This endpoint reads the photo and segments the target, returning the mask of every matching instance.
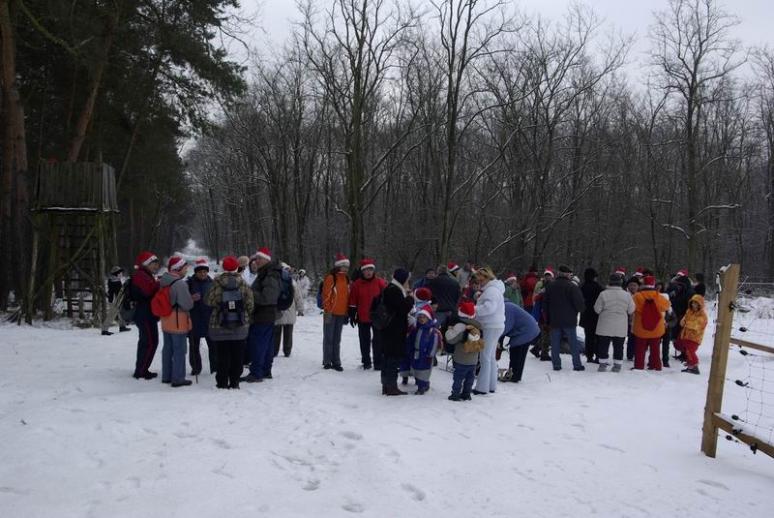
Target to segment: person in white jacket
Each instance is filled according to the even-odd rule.
[[[505,301],[504,297],[505,287],[502,281],[498,280],[489,266],[475,271],[474,276],[482,287],[482,291],[476,303],[476,318],[481,325],[485,347],[480,356],[480,362],[481,366],[476,385],[472,393],[478,395],[496,392],[498,370],[496,356],[496,349],[499,338],[504,333],[505,323]]]
[[[597,341],[597,355],[600,361],[598,371],[603,372],[608,371],[609,346],[612,341],[613,347],[613,372],[620,372],[622,367],[624,342],[629,330],[629,316],[635,312],[635,305],[631,294],[622,288],[623,278],[617,274],[612,274],[609,280],[608,286],[599,296],[593,308],[599,317],[596,329]]]
[[[273,337],[274,353],[274,357],[278,356],[280,349],[281,344],[284,357],[288,357],[291,355],[293,343],[293,330],[296,320],[298,312],[298,308],[303,308],[304,300],[300,289],[297,282],[294,279],[292,282],[294,295],[292,303],[289,308],[283,311],[277,311],[277,317],[275,321]],[[283,262],[281,266],[285,271],[290,270],[290,266]]]

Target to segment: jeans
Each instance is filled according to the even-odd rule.
[[[555,368],[561,368],[561,362],[560,351],[561,339],[563,335],[567,337],[570,345],[573,365],[574,369],[582,366],[580,355],[580,347],[578,341],[575,327],[574,327],[551,328],[550,333],[551,351],[552,363]]]
[[[607,360],[609,357],[609,348],[611,341],[613,345],[613,354],[614,362],[620,364],[623,360],[623,352],[625,337],[617,337],[601,336],[597,335],[597,357],[601,360]]]
[[[398,370],[402,359],[400,357],[388,356],[384,356],[381,371],[381,384],[386,388],[397,387]]]
[[[158,346],[158,323],[150,317],[144,316],[140,318],[135,318],[135,323],[139,333],[137,349],[136,365],[134,375],[141,376],[148,372]]]
[[[452,394],[460,395],[462,394],[466,395],[470,394],[475,377],[475,371],[476,365],[465,365],[454,362]]]
[[[273,333],[273,356],[278,356],[280,349],[280,345],[282,345],[283,354],[287,357],[291,355],[293,343],[293,329],[294,327],[291,323],[286,325],[275,325]]]
[[[248,346],[250,350],[250,374],[256,378],[262,379],[269,374],[270,376],[273,363],[273,338],[274,324],[252,324],[249,329],[248,340]]]
[[[504,333],[504,327],[498,328],[484,328],[482,331],[485,346],[484,350],[480,352],[480,370],[476,385],[476,390],[483,392],[494,392],[497,386],[498,372],[498,367],[496,357],[496,349],[499,338]]]
[[[342,331],[343,327],[348,320],[348,316],[326,315],[325,317],[323,328],[324,335],[323,340],[323,366],[341,367],[340,350],[340,346]]]
[[[200,344],[202,337],[191,334],[189,337],[189,363],[191,367],[193,376],[201,373],[202,369],[202,360],[200,350]],[[215,342],[210,340],[209,337],[204,337],[208,350],[208,358],[210,369],[210,373],[214,373],[216,370],[217,363]]]
[[[187,345],[187,335],[181,334],[175,334],[163,332],[163,337],[162,360],[162,371],[161,375],[162,381],[175,383],[184,381],[186,370],[185,360]]]
[[[243,368],[243,359],[245,344],[245,340],[238,340],[234,341],[221,341],[217,342],[217,347],[218,353],[217,357],[216,386],[220,388],[239,388],[239,383]]]
[[[374,366],[377,370],[381,368],[382,362],[382,353],[378,333],[373,332],[371,323],[361,323],[358,323],[358,333],[362,362],[363,366],[368,367]],[[371,359],[371,350],[373,347],[373,365]]]

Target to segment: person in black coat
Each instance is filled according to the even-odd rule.
[[[205,340],[207,345],[210,373],[215,373],[217,363],[215,342],[210,340],[209,333],[209,323],[213,308],[205,304],[208,293],[212,286],[213,282],[209,275],[209,266],[206,259],[199,259],[195,262],[194,275],[188,278],[187,282],[194,304],[190,312],[192,328],[189,334],[189,362],[192,370],[191,374],[195,376],[200,374],[202,370],[202,360],[200,350],[201,339]]]
[[[437,305],[436,314],[436,319],[439,328],[445,333],[445,326],[449,317],[456,312],[461,295],[461,289],[457,280],[448,273],[448,268],[444,265],[440,265],[437,270],[438,276],[428,281],[427,286],[432,292],[432,302]]]
[[[694,294],[693,286],[686,270],[679,270],[672,280],[668,289],[668,293],[677,324],[672,329],[672,338],[675,342],[679,337],[682,329],[680,322],[687,312],[690,299]]]
[[[560,345],[562,335],[566,336],[570,344],[573,362],[573,368],[576,372],[585,370],[580,359],[580,349],[576,333],[578,314],[585,310],[584,298],[580,289],[571,279],[572,271],[568,266],[559,266],[559,274],[556,280],[546,285],[543,302],[547,323],[550,329],[551,355],[554,370],[561,370]]]
[[[580,322],[581,327],[583,327],[585,336],[585,354],[589,363],[599,363],[595,357],[597,348],[596,331],[598,316],[594,309],[594,305],[603,289],[601,285],[597,282],[598,274],[593,268],[587,268],[584,272],[584,282],[581,288],[585,305],[585,310],[581,313]]]
[[[392,282],[383,290],[383,304],[391,316],[389,323],[383,330],[379,331],[384,355],[381,373],[382,394],[390,396],[406,395],[406,393],[398,389],[397,382],[400,364],[405,355],[406,347],[406,339],[408,332],[408,316],[414,304],[414,300],[410,293],[408,282],[409,274],[407,270],[400,268],[394,271]]]

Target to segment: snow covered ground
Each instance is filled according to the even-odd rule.
[[[701,349],[702,376],[682,375],[677,368],[658,373],[550,372],[550,364],[529,357],[522,384],[501,384],[497,394],[461,404],[446,401],[452,377],[441,369],[434,371],[429,395],[382,398],[377,373],[360,371],[356,331],[346,328],[343,345],[344,373],[321,370],[321,317],[314,315],[298,319],[293,357],[276,359],[273,380],[232,391],[215,390],[213,377],[204,374],[193,387],[173,389],[158,382],[131,379],[136,332],[101,337],[96,331],[1,326],[0,353],[0,517],[208,517],[223,516],[330,517],[463,516],[746,517],[774,517],[774,460],[722,439],[715,461],[698,452],[712,332]],[[747,368],[740,355],[731,355],[729,377],[742,376]],[[742,399],[729,389],[729,414]]]

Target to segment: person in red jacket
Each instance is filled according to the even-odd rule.
[[[373,366],[376,371],[380,371],[382,366],[382,348],[376,333],[372,333],[372,327],[370,312],[373,300],[378,297],[386,286],[386,282],[382,279],[375,276],[375,264],[372,259],[366,258],[360,261],[361,276],[350,286],[349,309],[349,323],[353,328],[357,324],[362,359],[363,369],[368,370]],[[373,364],[371,358],[371,351],[373,347]]]
[[[535,287],[538,281],[537,274],[537,267],[532,265],[525,277],[520,280],[520,285],[524,307],[526,311],[531,313],[534,305],[534,293]]]
[[[158,344],[159,335],[158,330],[158,318],[153,315],[150,306],[151,299],[159,289],[159,282],[155,276],[160,266],[160,262],[157,256],[150,252],[144,251],[139,254],[135,262],[135,271],[132,275],[129,295],[135,303],[134,321],[139,333],[139,337],[137,347],[136,364],[133,378],[150,380],[156,377],[157,373],[148,371],[153,360]]]

